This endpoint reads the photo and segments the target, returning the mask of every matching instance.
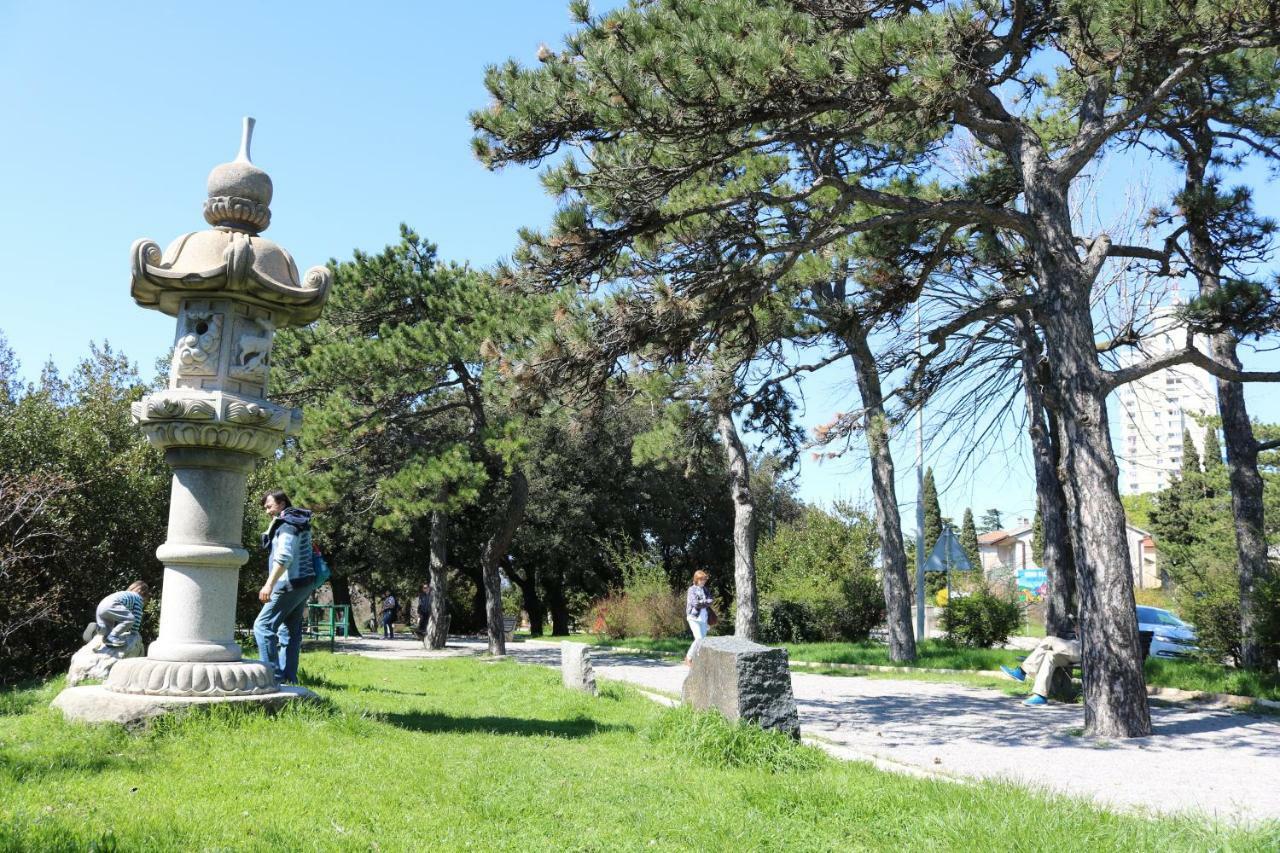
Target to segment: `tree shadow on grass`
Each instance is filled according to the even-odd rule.
[[[549,720],[496,716],[465,717],[429,712],[406,712],[402,713],[388,713],[380,715],[381,721],[409,730],[430,733],[483,733],[501,735],[534,736],[568,738],[581,738],[618,730],[634,731],[633,727],[602,723],[585,716],[559,720]]]

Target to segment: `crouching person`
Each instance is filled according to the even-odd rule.
[[[96,635],[102,635],[104,646],[118,649],[127,647],[136,640],[140,641],[139,631],[142,621],[145,602],[150,596],[150,586],[141,580],[132,583],[124,590],[112,593],[101,600],[97,607],[94,622],[89,623],[83,634],[83,641],[88,642]]]
[[[262,545],[269,550],[267,580],[257,595],[264,604],[254,624],[254,634],[259,650],[260,660],[272,667],[278,683],[296,684],[302,635],[302,624],[308,597],[315,585],[311,523],[312,511],[293,507],[284,491],[272,491],[263,497],[263,509],[272,519],[267,531],[262,534]]]

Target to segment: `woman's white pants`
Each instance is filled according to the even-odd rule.
[[[687,617],[687,621],[693,634],[694,640],[686,654],[686,660],[691,660],[695,655],[700,646],[702,640],[707,636],[708,630],[708,625],[704,614],[701,618]]]

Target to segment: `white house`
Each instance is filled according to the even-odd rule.
[[[1014,580],[1018,571],[1040,568],[1032,554],[1033,527],[1026,519],[1019,519],[1017,524],[1006,530],[991,531],[978,536],[978,547],[980,562],[984,573],[988,578]],[[1154,541],[1147,531],[1127,524],[1126,533],[1135,588],[1149,588],[1161,586]]]

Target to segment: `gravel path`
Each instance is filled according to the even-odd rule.
[[[1155,733],[1149,738],[1103,741],[1082,738],[1083,707],[1059,704],[1033,709],[998,691],[945,683],[820,675],[795,672],[792,677],[803,732],[843,758],[872,761],[884,769],[945,778],[1003,778],[1026,785],[1089,798],[1112,807],[1167,813],[1190,813],[1231,822],[1280,821],[1280,718],[1184,706],[1151,705]],[[687,671],[681,664],[595,650],[592,658],[598,676],[677,696]],[[448,654],[480,653],[484,644],[452,641],[445,652],[427,652],[417,642],[357,640],[342,644],[344,650],[376,657],[427,658]],[[528,640],[507,646],[512,656],[523,663],[559,666],[559,644]]]

